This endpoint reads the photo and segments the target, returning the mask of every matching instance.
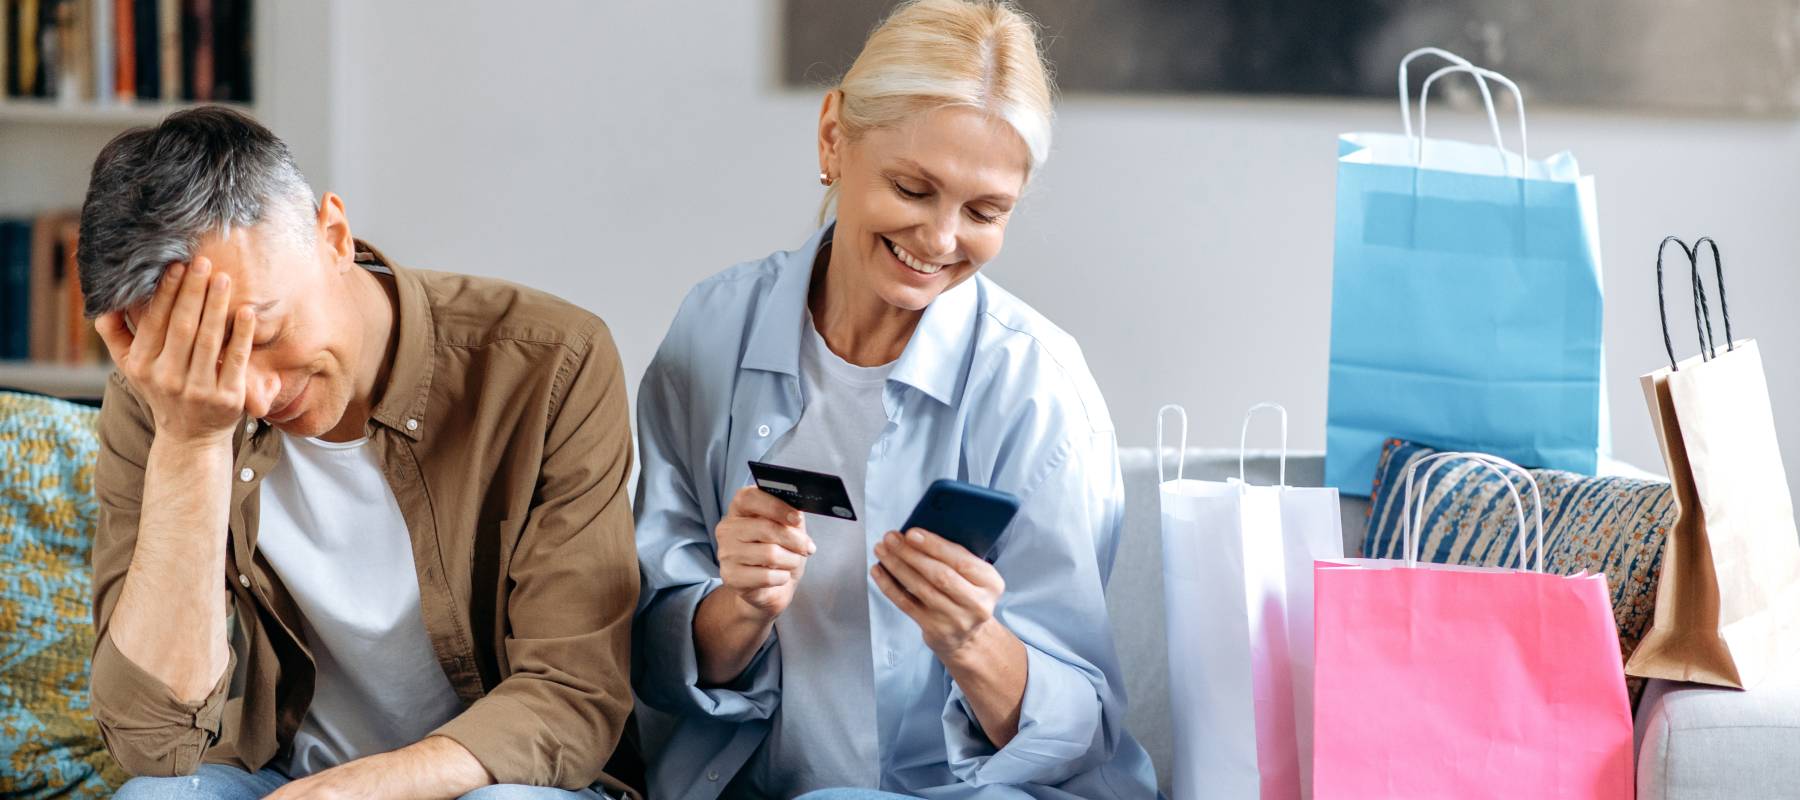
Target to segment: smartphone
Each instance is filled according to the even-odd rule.
[[[914,528],[922,528],[956,543],[978,556],[991,561],[995,545],[1019,509],[1019,499],[1010,494],[951,479],[940,479],[931,484],[902,527],[902,534]]]

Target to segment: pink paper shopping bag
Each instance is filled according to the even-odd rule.
[[[1604,575],[1557,576],[1543,573],[1541,505],[1537,514],[1538,570],[1419,564],[1413,525],[1406,526],[1409,559],[1321,561],[1315,565],[1316,637],[1314,795],[1321,800],[1432,798],[1502,798],[1631,800],[1634,789],[1632,721]],[[1493,468],[1512,468],[1530,484],[1530,475],[1490,455],[1449,453],[1420,460],[1475,457]],[[1526,539],[1525,510],[1514,491],[1514,503],[1521,517],[1520,561]],[[1406,521],[1412,521],[1409,470]]]

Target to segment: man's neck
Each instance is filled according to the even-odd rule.
[[[348,278],[353,282],[353,296],[363,323],[363,335],[359,363],[352,396],[338,425],[320,438],[336,442],[352,441],[366,435],[368,423],[390,376],[397,343],[397,291],[391,279],[358,267]]]

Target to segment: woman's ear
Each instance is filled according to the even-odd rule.
[[[845,136],[840,116],[842,101],[842,91],[834,89],[826,93],[821,108],[818,133],[819,167],[821,174],[826,181],[835,182],[841,174],[839,160]]]

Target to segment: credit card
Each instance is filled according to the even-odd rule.
[[[759,488],[803,512],[853,521],[857,519],[842,479],[837,476],[754,461],[749,461],[749,468],[755,482]]]

